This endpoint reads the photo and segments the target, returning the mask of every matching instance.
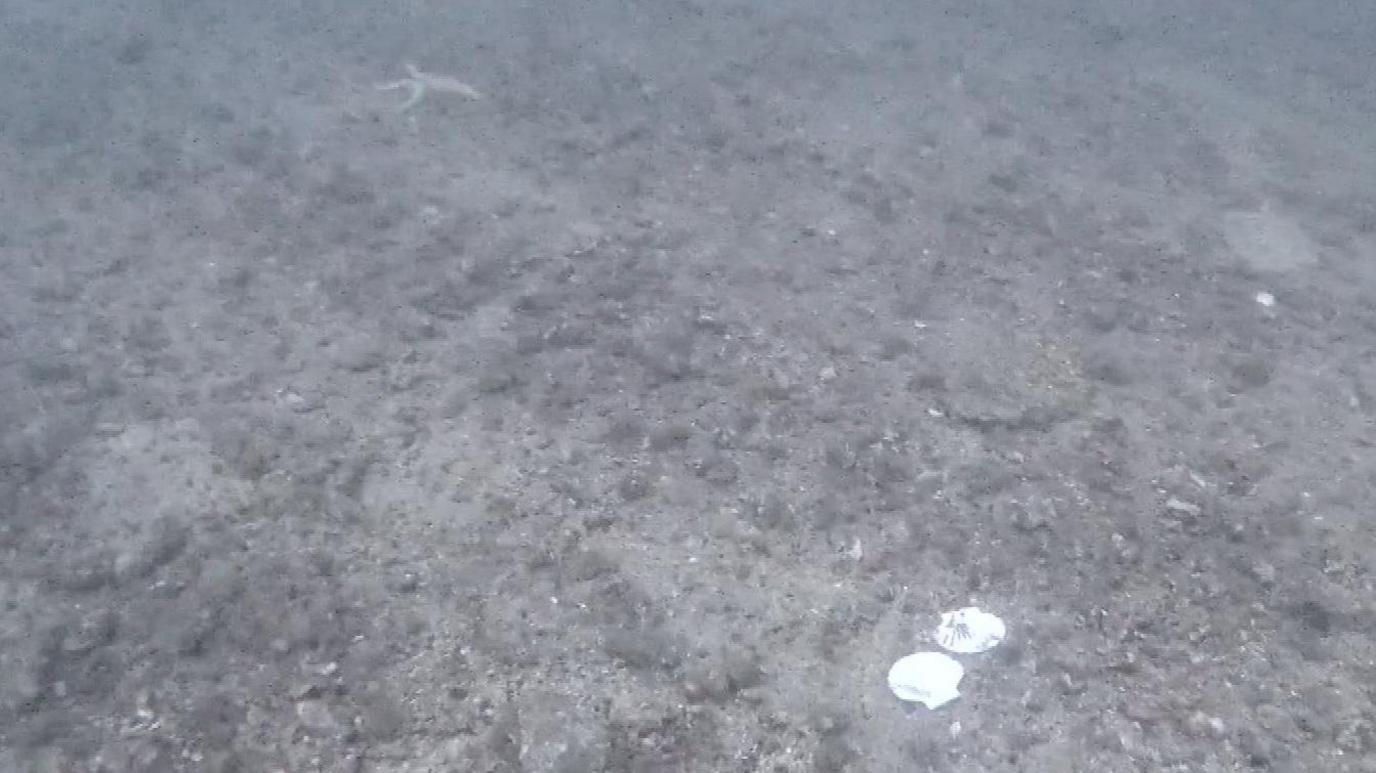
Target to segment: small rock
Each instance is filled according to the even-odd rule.
[[[511,766],[529,773],[564,773],[570,771],[606,770],[613,767],[608,757],[609,741],[606,724],[591,707],[577,696],[535,685],[522,691],[519,697],[519,723],[518,764]]]
[[[355,724],[366,734],[366,739],[376,744],[394,739],[404,731],[409,719],[404,703],[389,690],[378,685],[370,685],[354,697],[359,714]]]
[[[179,519],[163,515],[153,522],[147,529],[140,543],[130,546],[115,557],[113,568],[115,581],[122,583],[146,577],[173,560],[183,551],[188,543],[190,534],[189,528]]]
[[[339,729],[339,724],[329,707],[323,700],[315,699],[307,699],[299,702],[296,707],[296,713],[303,726],[322,735],[334,735]]]
[[[576,239],[578,243],[585,245],[594,245],[604,238],[604,229],[596,223],[588,221],[579,221],[571,224],[569,228],[570,234]]]
[[[727,696],[730,690],[729,680],[718,665],[707,663],[696,663],[686,669],[683,685],[685,696],[692,702],[719,700]]]
[[[726,675],[732,689],[739,691],[754,687],[762,683],[766,675],[763,669],[760,656],[752,647],[733,646],[728,648],[723,654],[723,664]]]
[[[1220,717],[1212,717],[1201,711],[1196,711],[1187,719],[1186,728],[1191,735],[1198,737],[1221,738],[1226,734],[1226,725]]]
[[[1340,749],[1350,754],[1359,755],[1364,754],[1376,746],[1376,728],[1369,722],[1361,717],[1350,717],[1338,725],[1334,737],[1335,745]]]
[[[1239,734],[1236,741],[1238,748],[1245,756],[1247,764],[1253,768],[1268,768],[1272,766],[1276,756],[1276,745],[1261,734],[1255,731],[1248,730]]]
[[[414,592],[420,588],[420,578],[419,574],[413,571],[405,571],[398,576],[393,582],[393,586],[396,591],[400,593],[409,593]]]
[[[1061,694],[1069,696],[1073,695],[1077,695],[1085,691],[1086,685],[1078,680],[1068,672],[1062,672],[1056,679],[1058,688]]]
[[[303,700],[315,696],[319,691],[317,685],[310,682],[302,682],[295,685],[289,690],[288,695],[294,700]]]
[[[109,642],[115,637],[118,624],[118,614],[109,610],[100,610],[87,615],[80,619],[72,629],[66,632],[61,643],[62,651],[69,653],[86,653]]]
[[[1134,543],[1122,534],[1114,533],[1111,537],[1111,542],[1119,561],[1125,563],[1130,563],[1136,560],[1140,555],[1140,551]]]
[[[1165,506],[1168,511],[1176,515],[1192,518],[1198,517],[1202,512],[1202,508],[1196,504],[1174,497],[1170,497],[1167,501]]]
[[[386,361],[386,353],[380,344],[370,336],[356,335],[334,342],[329,351],[330,360],[337,366],[356,373],[370,371],[381,367]]]
[[[23,653],[0,655],[0,678],[0,709],[9,712],[17,711],[39,699],[43,693],[43,658],[37,653]]]
[[[1014,501],[1009,503],[1009,519],[1013,527],[1021,532],[1031,532],[1048,527],[1055,519],[1054,505],[1041,499],[1027,502]]]
[[[281,399],[287,408],[295,413],[302,414],[308,413],[324,407],[325,403],[324,395],[318,390],[311,390],[299,391],[295,389],[287,389],[280,394]]]

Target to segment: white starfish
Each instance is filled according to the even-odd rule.
[[[396,81],[377,85],[376,89],[383,90],[407,89],[409,98],[396,110],[400,112],[407,112],[421,102],[427,93],[432,91],[459,95],[474,100],[485,98],[483,94],[470,85],[450,76],[425,73],[412,64],[405,64],[409,77]]]

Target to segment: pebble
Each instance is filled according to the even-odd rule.
[[[728,679],[721,669],[713,664],[704,663],[689,667],[683,683],[684,695],[693,702],[716,700],[723,698],[730,693],[730,685]]]
[[[418,590],[420,586],[420,577],[416,572],[410,571],[405,571],[393,581],[393,586],[397,592],[404,593],[409,593]]]
[[[298,391],[294,389],[288,389],[280,393],[280,397],[290,411],[300,414],[308,413],[324,407],[324,396],[317,390]]]
[[[338,729],[338,724],[329,707],[323,700],[313,699],[308,699],[299,702],[296,707],[296,714],[304,726],[318,732],[331,733]]]
[[[61,646],[64,652],[78,654],[90,652],[114,639],[118,623],[118,617],[115,612],[107,610],[99,610],[82,617],[62,639]]]
[[[1184,515],[1192,518],[1197,517],[1202,513],[1202,508],[1195,504],[1180,499],[1176,497],[1171,497],[1166,503],[1166,509],[1171,512],[1180,515]]]
[[[356,373],[370,371],[378,368],[386,362],[386,355],[382,346],[370,336],[362,335],[354,335],[335,342],[328,350],[331,361],[337,366]]]
[[[1222,738],[1226,733],[1226,724],[1221,718],[1209,716],[1201,711],[1196,711],[1188,718],[1187,727],[1190,733],[1198,737]]]

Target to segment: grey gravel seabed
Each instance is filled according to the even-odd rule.
[[[986,2],[727,3],[85,3],[9,3],[0,27],[0,767],[2,771],[359,771],[1376,771],[1373,412],[1376,408],[1376,111],[1372,11],[1360,4]],[[961,698],[935,712],[897,702],[884,683],[891,662],[929,643],[939,612],[974,603],[1005,618],[1008,640],[967,664]],[[408,63],[481,91],[432,89],[401,113]]]

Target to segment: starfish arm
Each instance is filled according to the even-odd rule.
[[[407,99],[402,105],[397,108],[398,112],[407,112],[421,102],[425,95],[427,90],[426,84],[422,81],[416,80],[409,80],[404,83],[410,92]]]
[[[469,99],[478,100],[483,98],[483,94],[470,85],[456,79],[445,76],[432,76],[427,77],[426,83],[428,87],[438,92],[450,93],[459,95]]]
[[[482,99],[484,95],[471,85],[451,76],[424,72],[412,63],[406,63],[404,66],[413,80],[422,83],[428,89],[438,92],[456,94],[474,100]]]

